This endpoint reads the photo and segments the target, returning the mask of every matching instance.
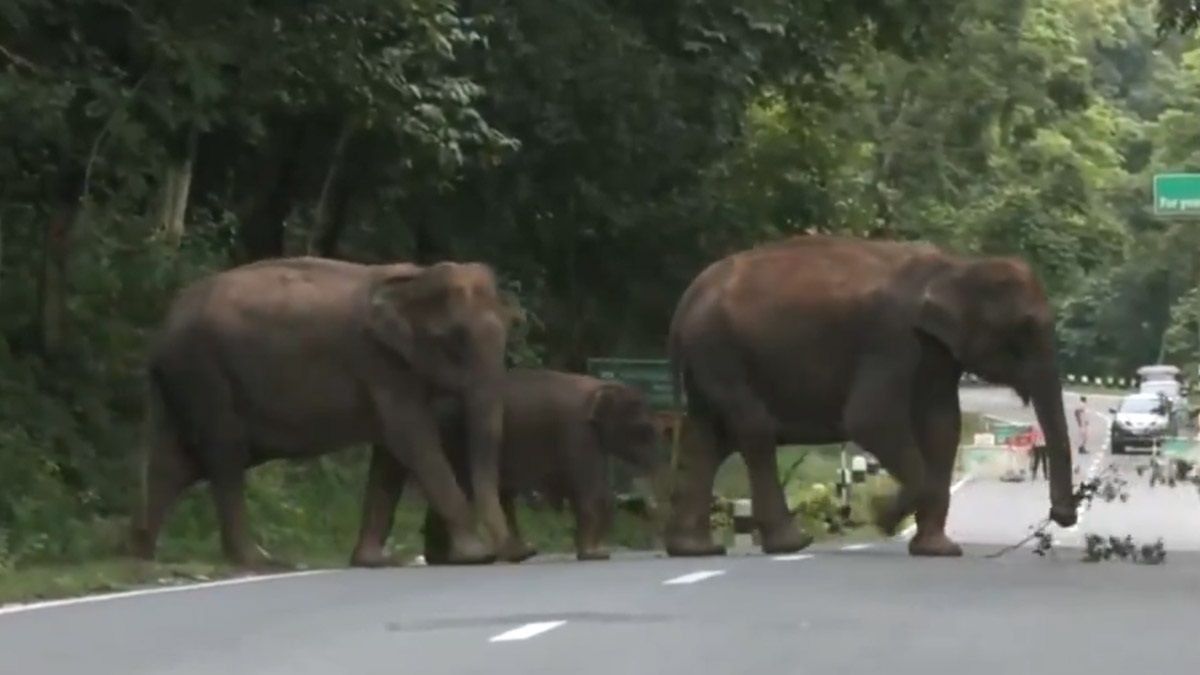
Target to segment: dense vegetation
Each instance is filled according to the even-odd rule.
[[[787,233],[818,231],[933,240],[961,250],[1025,255],[1042,273],[1060,312],[1062,358],[1071,371],[1118,374],[1162,356],[1193,370],[1200,361],[1200,235],[1193,223],[1157,220],[1148,211],[1152,173],[1200,168],[1200,46],[1187,35],[1197,21],[1193,3],[1170,0],[810,0],[341,0],[335,3],[268,0],[0,0],[0,508],[0,566],[111,553],[132,502],[142,400],[142,350],[174,288],[206,272],[253,259],[304,252],[357,260],[477,258],[492,262],[533,319],[513,344],[513,361],[579,369],[589,354],[657,355],[676,295],[702,265],[725,252]],[[259,530],[299,521],[350,537],[362,468],[348,457],[261,473],[251,500]],[[176,552],[192,552],[211,522],[193,499],[171,530]]]

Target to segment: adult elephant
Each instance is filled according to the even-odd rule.
[[[367,265],[316,258],[293,258],[258,262],[215,274],[190,285],[177,295],[149,357],[151,441],[146,453],[143,509],[135,519],[134,550],[141,557],[152,558],[163,519],[182,490],[203,478],[209,481],[219,518],[223,552],[234,564],[262,564],[247,526],[243,493],[245,469],[272,459],[313,456],[358,443],[373,443],[359,543],[350,562],[362,566],[386,565],[381,546],[391,526],[395,501],[410,471],[435,509],[446,519],[450,533],[449,560],[456,563],[488,563],[499,557],[512,560],[529,556],[529,548],[509,533],[498,498],[498,450],[502,427],[501,389],[510,312],[498,296],[493,272],[485,264],[444,262],[425,267],[409,264]],[[477,520],[443,452],[430,400],[448,393],[461,399],[466,411],[472,486],[478,507]],[[475,532],[479,520],[491,536],[490,544]]]
[[[964,369],[1014,389],[1027,404],[1032,400],[1049,451],[1051,518],[1064,527],[1077,522],[1071,482],[1071,457],[1055,353],[1053,316],[1040,283],[1026,263],[1014,258],[969,258],[952,255],[930,245],[822,236],[799,236],[731,255],[702,271],[682,295],[670,327],[669,347],[676,388],[686,387],[688,402],[665,539],[670,556],[720,555],[725,549],[712,541],[708,515],[715,470],[733,448],[741,449],[751,481],[753,517],[766,553],[795,552],[813,541],[793,524],[779,483],[774,455],[777,444],[820,444],[853,441],[874,455],[901,485],[897,496],[876,513],[880,528],[891,535],[906,515],[916,513],[917,530],[908,547],[912,555],[957,556],[963,552],[944,532],[950,485],[960,432],[959,380]]]

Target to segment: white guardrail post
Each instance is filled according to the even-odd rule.
[[[733,501],[733,516],[734,548],[750,548],[753,544],[752,500],[748,499],[738,499]]]

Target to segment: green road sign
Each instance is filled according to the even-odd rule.
[[[1026,424],[999,422],[994,422],[988,425],[989,432],[993,433],[998,444],[1004,444],[1014,437],[1022,434],[1026,434],[1032,431],[1032,425]]]
[[[1171,174],[1155,174],[1153,181],[1153,208],[1156,215],[1170,216],[1175,215],[1200,215],[1200,173],[1173,173]]]
[[[598,378],[614,380],[639,388],[644,392],[650,405],[657,410],[669,410],[674,409],[672,384],[668,359],[596,358],[590,358],[587,362],[588,373]]]

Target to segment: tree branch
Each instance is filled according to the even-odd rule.
[[[0,55],[2,55],[16,65],[23,67],[32,72],[37,73],[43,72],[41,67],[29,60],[23,57],[1,44],[0,45]]]

